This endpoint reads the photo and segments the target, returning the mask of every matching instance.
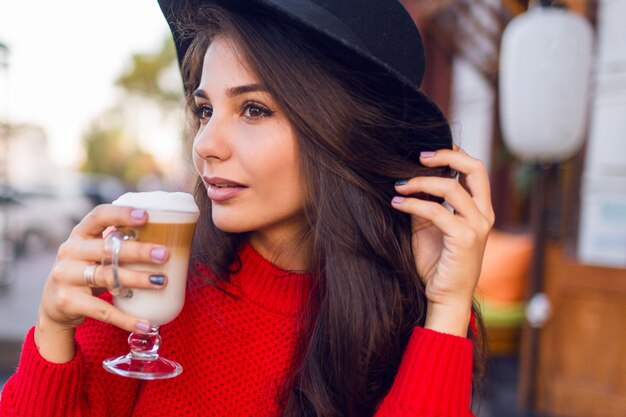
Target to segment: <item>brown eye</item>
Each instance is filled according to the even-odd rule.
[[[206,106],[202,106],[201,111],[201,117],[204,118],[210,118],[212,115],[212,110],[210,107]]]
[[[260,105],[257,103],[253,103],[249,102],[249,103],[244,104],[243,109],[242,107],[244,117],[252,119],[259,119],[270,116],[274,113],[265,107]]]
[[[194,108],[193,109],[193,113],[195,114],[196,118],[200,120],[202,122],[206,122],[212,115],[213,110],[210,106],[206,105],[201,105]]]

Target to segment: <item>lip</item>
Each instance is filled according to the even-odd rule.
[[[245,187],[245,185],[229,179],[220,177],[209,177],[203,176],[203,181],[204,179],[205,184],[209,185],[218,184],[230,184],[235,185],[241,187]]]
[[[207,177],[203,176],[203,180],[207,186],[207,194],[208,198],[215,202],[219,202],[228,200],[243,192],[247,187],[244,185],[231,180],[219,177]],[[236,187],[222,187],[222,188],[215,186],[217,184],[226,184],[233,185]]]

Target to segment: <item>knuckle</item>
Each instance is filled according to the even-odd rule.
[[[485,220],[485,229],[490,232],[493,227],[495,222],[495,219],[493,215],[488,215],[486,219]]]
[[[113,319],[113,312],[112,308],[108,305],[103,305],[98,307],[97,307],[95,315],[96,315],[96,319],[103,322],[111,324]]]
[[[457,193],[460,187],[461,187],[459,183],[455,180],[449,179],[451,180],[447,180],[444,182],[443,189],[444,193],[448,194],[448,195]]]
[[[484,234],[488,234],[492,228],[493,224],[492,223],[489,219],[484,219],[481,226],[481,230],[483,233]]]
[[[98,285],[104,287],[108,287],[112,286],[112,276],[111,267],[102,265],[97,268],[95,280]]]
[[[478,172],[480,172],[486,174],[487,172],[486,164],[481,160],[480,159],[476,159],[474,158],[472,162],[474,170]]]
[[[57,257],[60,258],[66,258],[70,256],[70,255],[73,251],[73,244],[69,241],[64,241],[59,247],[57,253]]]
[[[68,312],[71,308],[73,297],[69,293],[69,292],[64,289],[57,290],[54,303],[56,308],[60,311]]]
[[[53,267],[50,276],[52,281],[58,284],[63,282],[66,273],[66,269],[65,265],[61,262],[57,262]]]
[[[478,233],[473,230],[469,228],[467,228],[460,234],[460,239],[466,246],[471,247],[475,245],[477,243],[478,239]]]
[[[488,220],[484,219],[483,219],[478,226],[476,231],[475,232],[478,238],[482,240],[486,240],[490,232],[492,227]]]

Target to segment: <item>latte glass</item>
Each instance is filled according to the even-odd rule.
[[[159,356],[158,351],[161,341],[158,330],[160,326],[174,320],[182,310],[184,303],[191,243],[199,213],[191,195],[182,193],[150,192],[148,193],[127,193],[112,204],[146,209],[148,216],[148,223],[140,227],[118,227],[114,238],[120,239],[120,243],[126,240],[134,240],[159,244],[168,248],[169,258],[165,264],[120,264],[125,268],[164,274],[167,278],[167,285],[161,289],[149,289],[121,288],[114,296],[114,305],[126,313],[147,320],[153,325],[148,333],[131,333],[128,340],[131,351],[127,355],[103,360],[103,366],[107,371],[123,376],[148,380],[170,378],[179,375],[182,371],[182,365],[174,361]]]

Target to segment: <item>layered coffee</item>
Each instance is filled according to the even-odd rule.
[[[114,304],[124,312],[149,321],[154,325],[161,325],[169,322],[178,316],[184,304],[186,283],[191,244],[199,211],[191,195],[186,193],[155,191],[156,192],[127,193],[113,202],[114,205],[145,209],[148,214],[148,223],[139,227],[119,227],[119,231],[133,240],[160,244],[168,248],[169,258],[165,264],[121,264],[122,267],[134,270],[161,273],[167,276],[167,285],[162,289],[131,289],[126,297],[114,297]]]

